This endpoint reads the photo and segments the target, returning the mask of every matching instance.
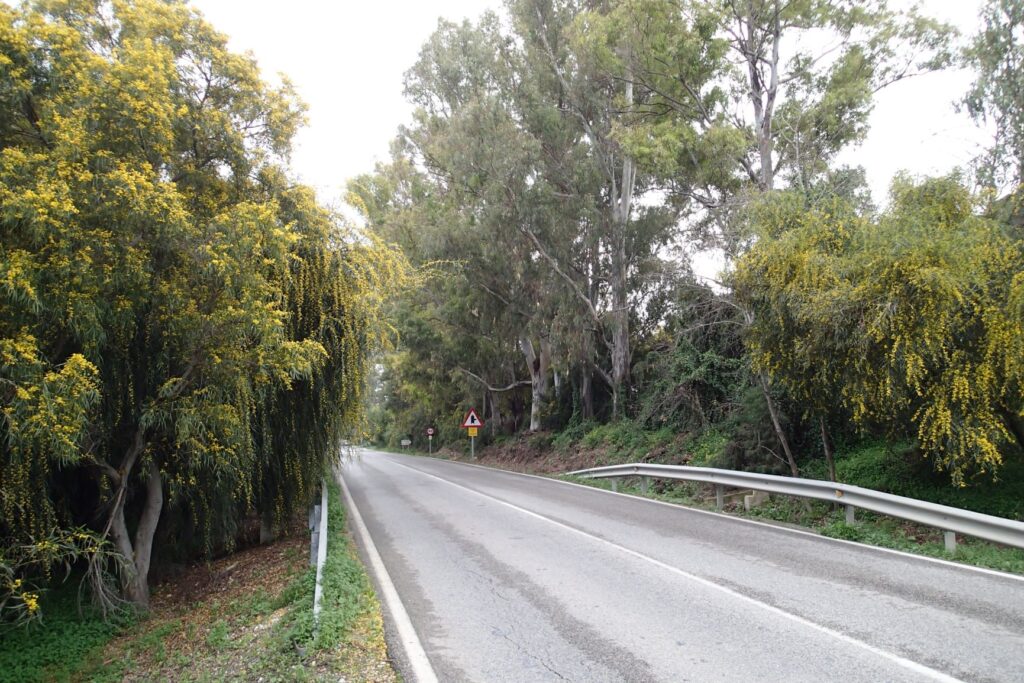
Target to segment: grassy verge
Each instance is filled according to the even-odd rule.
[[[727,504],[722,512],[730,515],[799,526],[827,536],[1013,573],[1024,574],[1024,550],[1006,547],[969,537],[958,537],[958,547],[954,554],[945,550],[941,531],[901,520],[860,510],[857,511],[857,522],[851,525],[846,523],[842,509],[820,501],[804,501],[782,496],[773,496],[769,501],[748,511],[740,504]],[[646,497],[705,510],[715,510],[713,491],[708,487],[690,482],[654,482]],[[566,480],[598,488],[611,489],[610,481],[561,477]],[[643,496],[638,484],[627,480],[619,483],[618,491],[638,496]]]

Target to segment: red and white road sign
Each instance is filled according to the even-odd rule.
[[[433,436],[435,432],[434,428],[431,427],[426,429],[426,434],[429,436]]]
[[[461,426],[463,428],[475,428],[484,427],[484,422],[479,417],[476,412],[472,407],[467,414]]]

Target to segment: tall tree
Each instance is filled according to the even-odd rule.
[[[281,169],[303,112],[287,84],[273,89],[261,80],[253,59],[228,52],[226,41],[186,5],[148,0],[120,3],[72,0],[0,7],[0,91],[7,100],[0,126],[0,272],[4,273],[0,327],[3,416],[0,455],[4,537],[43,535],[50,526],[95,523],[126,559],[123,592],[140,608],[148,605],[148,574],[160,519],[170,520],[169,539],[189,521],[209,552],[215,543],[229,542],[240,517],[254,509],[269,518],[302,503],[334,450],[340,426],[353,427],[366,347],[372,343],[380,295],[401,268],[389,250],[347,238],[304,189],[290,187]],[[46,418],[57,438],[40,441],[38,420]],[[55,466],[70,474],[52,477]]]
[[[977,71],[977,78],[963,101],[968,111],[976,120],[994,123],[995,139],[980,167],[982,181],[990,186],[1011,185],[1014,190],[1024,181],[1024,35],[1020,32],[1024,22],[1024,3],[1019,0],[990,0],[984,5],[981,15],[985,25],[964,53],[965,61]]]
[[[627,25],[632,36],[630,69],[619,76],[631,80],[639,93],[633,106],[643,118],[622,141],[639,158],[649,158],[672,182],[673,200],[692,212],[694,233],[706,244],[722,249],[730,262],[751,245],[745,208],[751,198],[776,188],[779,176],[805,191],[829,175],[831,161],[841,149],[864,134],[874,92],[905,77],[942,66],[949,58],[943,43],[950,29],[912,13],[905,16],[888,10],[885,3],[762,0],[697,3],[686,0],[626,0],[614,8],[618,19],[598,35],[609,41]],[[755,379],[765,398],[778,438],[794,476],[798,470],[767,375],[759,374]],[[819,51],[805,48],[824,40],[828,42]],[[753,312],[747,310],[747,323],[754,324]]]

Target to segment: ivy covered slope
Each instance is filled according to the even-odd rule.
[[[843,476],[843,455],[877,443],[896,468],[907,458],[924,489],[1002,486],[1003,477],[1018,477],[1024,450],[1024,237],[1021,204],[1024,49],[1012,32],[1024,17],[1020,0],[988,0],[983,31],[972,37],[894,3],[652,0],[593,3],[511,0],[504,15],[484,14],[477,22],[441,23],[406,74],[405,93],[417,110],[392,146],[392,160],[350,183],[351,201],[377,233],[401,245],[409,259],[448,270],[393,304],[402,342],[375,373],[371,421],[378,444],[395,447],[406,437],[426,451],[425,428],[435,427],[434,448],[464,448],[459,419],[473,405],[487,422],[484,440],[514,442],[516,434],[546,432],[553,447],[622,434],[631,456],[800,475]],[[841,165],[841,154],[864,139],[876,93],[910,77],[958,66],[973,70],[975,85],[948,98],[997,130],[993,147],[970,167],[943,178],[897,177],[883,206],[872,198],[865,170]],[[720,276],[694,275],[691,255],[710,248],[724,259]]]
[[[364,383],[364,359],[382,338],[380,301],[409,275],[402,256],[350,231],[287,175],[288,148],[304,114],[287,81],[276,87],[263,82],[252,58],[228,52],[226,41],[185,4],[145,0],[115,3],[71,0],[0,6],[0,399],[0,608],[5,619],[32,617],[38,611],[37,588],[63,562],[87,565],[98,598],[110,606],[118,592],[139,607],[146,607],[151,563],[201,556],[232,545],[244,519],[258,516],[269,530],[307,504],[338,444],[357,424]]]

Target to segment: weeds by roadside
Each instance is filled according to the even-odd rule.
[[[92,661],[100,656],[105,645],[121,631],[135,622],[127,612],[115,615],[106,622],[86,604],[79,607],[79,582],[73,578],[43,596],[45,615],[41,622],[18,626],[0,627],[0,683],[34,683],[38,681],[67,681],[83,661]]]
[[[727,504],[722,512],[730,515],[799,526],[826,536],[1013,573],[1024,574],[1024,550],[1006,547],[969,537],[959,537],[957,551],[952,554],[946,551],[940,530],[861,510],[857,510],[857,522],[846,524],[843,510],[821,501],[806,501],[780,496],[773,496],[769,501],[748,511],[740,504]],[[706,510],[715,510],[714,497],[702,485],[688,482],[658,483],[644,496],[638,484],[626,481],[619,483],[618,490],[623,493]],[[561,476],[565,480],[597,488],[611,489],[610,481]]]

